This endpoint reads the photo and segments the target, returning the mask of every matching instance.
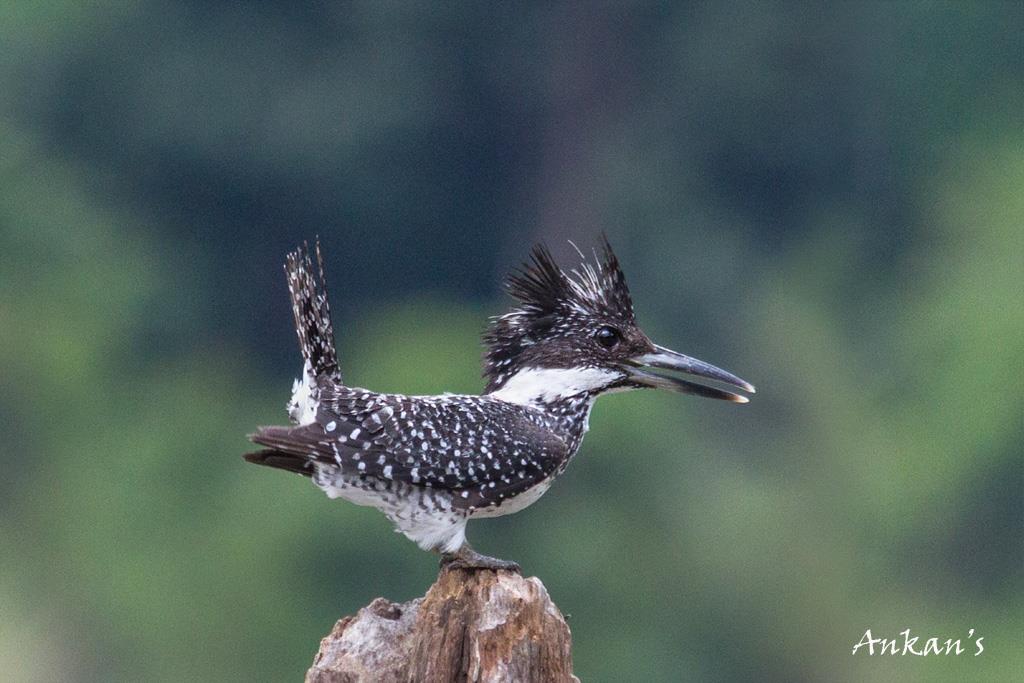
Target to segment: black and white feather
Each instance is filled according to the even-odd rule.
[[[531,263],[507,279],[507,288],[518,304],[511,312],[494,319],[485,335],[487,389],[483,395],[410,396],[378,393],[344,385],[338,364],[319,243],[316,248],[316,268],[306,247],[287,255],[286,273],[303,361],[303,375],[296,381],[288,411],[293,427],[261,427],[250,439],[266,449],[246,455],[248,461],[305,475],[330,496],[381,509],[395,524],[397,529],[426,549],[453,552],[464,544],[468,519],[514,513],[538,499],[575,454],[587,429],[591,406],[599,394],[624,388],[620,360],[654,348],[635,326],[632,303],[617,259],[605,239],[601,257],[568,273],[558,267],[545,247],[534,248]],[[614,329],[622,342],[612,351],[595,342],[595,330]]]
[[[585,366],[588,360],[599,366],[606,357],[588,343],[595,328],[609,326],[624,333],[635,332],[630,339],[637,351],[650,342],[637,330],[632,301],[619,261],[606,238],[602,237],[601,257],[595,253],[595,264],[584,262],[576,269],[566,272],[556,264],[549,250],[542,245],[536,245],[531,252],[531,261],[507,277],[506,290],[519,303],[514,309],[503,315],[492,318],[484,337],[486,348],[484,373],[488,393],[504,388],[508,380],[526,368]]]
[[[316,262],[315,270],[307,244],[286,256],[285,269],[295,326],[304,363],[302,377],[294,382],[292,397],[288,405],[288,412],[293,423],[302,425],[311,423],[315,419],[319,390],[318,383],[340,384],[342,379],[337,359],[325,274],[319,240],[315,244]]]

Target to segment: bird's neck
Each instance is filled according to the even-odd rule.
[[[565,439],[571,453],[575,452],[589,426],[589,417],[594,401],[604,391],[618,378],[618,374],[599,368],[526,368],[513,374],[495,390],[488,393],[491,397],[532,408],[543,415],[544,426]]]
[[[585,434],[589,429],[589,417],[597,394],[591,394],[551,402],[538,407],[546,416],[551,429],[561,437],[567,444],[570,457],[575,454]]]
[[[540,408],[582,398],[593,397],[613,384],[620,378],[620,374],[608,369],[592,367],[561,368],[525,367],[510,374],[495,388],[489,391],[488,395],[508,402]]]

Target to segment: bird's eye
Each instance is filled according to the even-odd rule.
[[[596,331],[595,336],[597,343],[601,346],[607,349],[611,349],[619,343],[621,337],[619,331],[613,327],[609,326],[602,326]]]

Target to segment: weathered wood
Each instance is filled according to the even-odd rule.
[[[429,681],[487,682],[524,681],[565,682],[578,681],[572,674],[571,637],[567,624],[540,581],[502,570],[443,570],[425,596],[399,605],[380,597],[354,615],[342,618],[322,641],[313,665],[306,674],[306,683],[351,683]]]

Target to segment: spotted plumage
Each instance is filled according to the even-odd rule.
[[[651,386],[743,402],[745,398],[722,390],[648,372],[640,366],[668,367],[752,390],[751,385],[717,368],[656,346],[636,326],[632,304],[617,258],[604,240],[602,259],[567,273],[559,268],[544,247],[535,247],[531,263],[509,277],[506,287],[519,304],[509,313],[493,319],[484,337],[486,392],[482,395],[410,396],[378,393],[344,385],[337,362],[320,247],[316,247],[316,269],[308,250],[301,248],[287,257],[286,272],[304,365],[302,377],[296,380],[288,410],[293,427],[262,427],[250,438],[267,449],[246,455],[248,461],[304,474],[329,495],[380,509],[405,535],[425,549],[440,551],[450,559],[476,566],[509,566],[474,553],[465,541],[465,526],[470,518],[497,516],[519,511],[539,498],[574,457],[586,432],[592,403],[600,394]]]

